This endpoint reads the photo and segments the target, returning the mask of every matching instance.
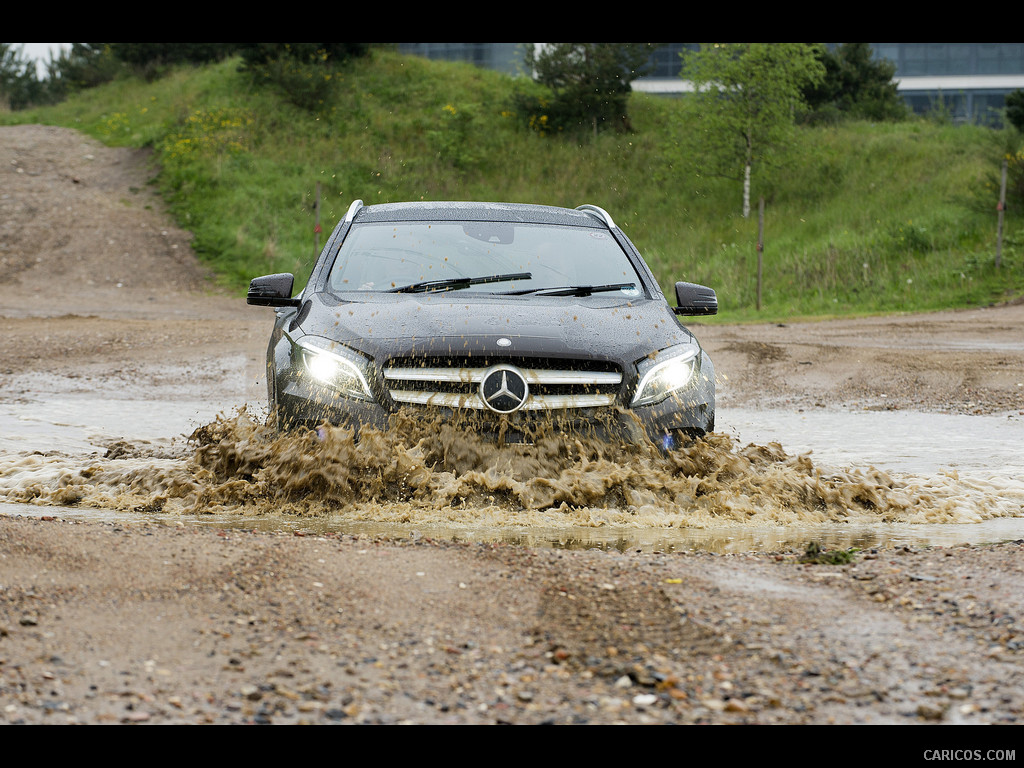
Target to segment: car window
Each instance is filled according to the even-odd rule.
[[[328,286],[331,291],[386,291],[426,281],[479,277],[502,274],[531,273],[531,278],[468,286],[465,291],[503,293],[570,286],[634,283],[637,288],[623,290],[628,295],[638,295],[642,289],[640,279],[625,253],[610,233],[599,229],[549,225],[473,222],[355,224],[343,242],[329,277]]]

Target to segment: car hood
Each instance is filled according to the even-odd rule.
[[[588,298],[557,297],[476,296],[451,292],[440,294],[369,294],[358,301],[342,301],[329,294],[317,294],[305,301],[288,329],[293,336],[309,334],[339,342],[377,360],[395,357],[434,355],[487,355],[493,357],[540,356],[563,358],[587,357],[610,360],[626,366],[659,349],[693,341],[693,336],[677,319],[665,301],[596,295]]]

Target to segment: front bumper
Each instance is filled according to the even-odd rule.
[[[692,385],[656,404],[633,407],[570,408],[540,411],[519,411],[504,416],[488,411],[419,405],[401,405],[407,412],[462,423],[477,433],[510,442],[528,442],[541,432],[549,434],[552,429],[568,436],[574,434],[620,439],[636,443],[645,439],[667,448],[672,447],[681,435],[698,436],[715,430],[715,390],[714,367],[709,357],[702,352],[701,366]],[[327,424],[360,430],[369,427],[384,431],[390,428],[399,409],[383,392],[374,401],[346,397],[313,382],[307,376],[293,375],[291,368],[278,374],[272,405],[279,429],[315,428]]]

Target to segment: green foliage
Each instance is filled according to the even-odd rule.
[[[628,115],[628,102],[631,80],[642,74],[656,45],[635,43],[553,43],[531,48],[527,56],[527,68],[532,70],[536,81],[548,90],[544,95],[519,92],[514,105],[526,123],[539,134],[594,132],[605,130],[628,131],[631,127]]]
[[[152,65],[169,65],[186,63],[200,64],[218,61],[235,54],[239,44],[235,43],[107,43],[106,45],[118,59],[141,70]]]
[[[52,54],[46,66],[47,76],[41,79],[38,74],[36,63],[24,56],[22,45],[15,48],[12,44],[0,43],[0,107],[17,110],[56,103],[63,99],[74,86],[74,81],[70,76],[69,66],[71,61],[70,54],[62,51],[55,59]],[[73,44],[79,47],[83,44]]]
[[[798,43],[719,43],[702,44],[699,51],[690,51],[683,55],[682,77],[693,84],[694,93],[682,101],[689,119],[703,126],[698,138],[702,172],[749,181],[753,166],[772,166],[776,154],[792,143],[795,132],[794,114],[804,106],[803,89],[821,80],[825,69],[819,60],[817,46]],[[749,214],[749,186],[744,186],[743,215]]]
[[[232,44],[237,52],[240,53],[247,69],[255,69],[281,59],[291,59],[309,64],[329,63],[340,64],[351,58],[365,56],[370,50],[369,44],[365,43],[237,43]]]
[[[268,84],[277,87],[284,98],[297,107],[312,112],[329,108],[335,92],[335,82],[338,69],[350,58],[366,55],[370,50],[367,43],[239,43],[235,45],[243,58],[243,70],[248,72],[258,86]]]
[[[826,550],[816,542],[811,542],[806,546],[804,554],[797,561],[803,564],[845,565],[855,562],[859,548],[851,548],[844,550]]]
[[[277,88],[282,97],[295,106],[310,113],[330,107],[334,94],[334,69],[324,64],[287,57],[270,60],[251,72],[258,88],[267,83]]]
[[[794,126],[795,143],[776,149],[776,160],[786,171],[758,181],[766,200],[762,311],[755,310],[757,221],[735,211],[735,183],[703,173],[700,136],[706,125],[690,120],[686,100],[632,93],[629,102],[633,133],[601,132],[585,141],[549,141],[524,127],[508,109],[516,93],[543,90],[541,85],[458,62],[436,62],[379,50],[337,69],[331,104],[312,113],[292,105],[277,88],[259,88],[235,58],[200,66],[176,66],[154,83],[126,75],[74,95],[57,106],[0,114],[0,123],[24,122],[67,125],[114,145],[152,148],[155,178],[180,224],[193,232],[196,251],[230,289],[242,293],[254,275],[283,271],[295,273],[298,287],[307,279],[315,256],[316,187],[321,184],[320,222],[329,231],[356,197],[369,203],[425,199],[520,201],[572,206],[591,202],[606,208],[647,258],[667,294],[678,279],[714,286],[721,302],[721,315],[700,322],[768,321],[835,314],[914,311],[988,304],[1024,293],[1024,207],[1014,204],[1007,209],[1001,269],[994,268],[997,189],[981,185],[1000,165],[1011,134],[977,126],[947,126],[920,120],[878,123],[848,120],[833,126]]]
[[[70,94],[86,88],[94,87],[111,81],[124,72],[125,64],[116,57],[112,49],[106,44],[72,43],[70,50],[62,50],[57,57],[49,62],[47,68],[47,79],[57,100],[65,98]]]
[[[11,56],[7,44],[0,44],[0,94],[0,99],[5,94],[9,106],[13,109],[24,109],[29,107],[58,103],[77,91],[111,81],[125,70],[126,64],[115,57],[107,44],[72,43],[70,50],[62,50],[46,63],[46,75],[42,80],[38,77],[36,65],[22,57],[20,51]],[[14,74],[14,79],[10,80],[8,76]]]
[[[895,65],[888,61],[873,60],[871,45],[866,43],[841,43],[832,52],[822,45],[818,49],[817,55],[824,68],[824,76],[821,80],[807,84],[802,91],[810,111],[805,120],[814,123],[834,122],[839,119],[896,120],[908,119],[908,110],[894,82]]]
[[[985,150],[988,161],[984,171],[966,187],[965,193],[960,198],[965,206],[982,214],[989,214],[997,209],[1001,192],[1002,178],[1002,165],[1006,165],[1005,211],[1018,214],[1024,210],[1024,135],[1015,129],[1011,129],[990,132],[985,143]]]
[[[1006,116],[1008,122],[1020,132],[1024,132],[1024,90],[1018,89],[1008,94],[1005,100]]]
[[[119,61],[130,67],[134,74],[147,80],[152,81],[164,76],[172,66],[187,64],[197,65],[221,60],[234,54],[237,44],[233,43],[108,43],[106,44],[90,44],[95,47],[102,45]]]
[[[1024,148],[1018,147],[1016,151],[1007,153],[1005,157],[1007,165],[1006,206],[1011,207],[1016,211],[1024,210]]]
[[[15,48],[11,43],[0,43],[0,106],[10,109],[21,109],[33,103],[40,103],[38,88],[38,79],[35,73],[35,65],[24,56],[23,47]]]
[[[167,134],[159,144],[160,156],[165,164],[173,173],[176,168],[197,165],[201,168],[214,163],[227,155],[245,153],[252,150],[252,133],[255,121],[249,110],[225,107],[213,110],[205,109],[193,111],[175,131]]]
[[[473,150],[472,136],[474,129],[474,119],[475,109],[471,106],[457,107],[452,104],[446,104],[442,109],[442,124],[428,132],[432,143],[436,146],[438,159],[450,164],[452,168],[461,171],[468,170],[477,164],[479,158]]]

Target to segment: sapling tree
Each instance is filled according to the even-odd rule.
[[[798,112],[806,106],[802,89],[824,78],[824,67],[816,54],[817,45],[800,43],[703,43],[699,50],[683,53],[682,77],[692,84],[694,92],[686,97],[686,110],[692,120],[698,121],[701,146],[697,153],[705,172],[743,180],[743,217],[750,216],[751,180],[755,167],[770,165],[774,156],[793,140]]]

